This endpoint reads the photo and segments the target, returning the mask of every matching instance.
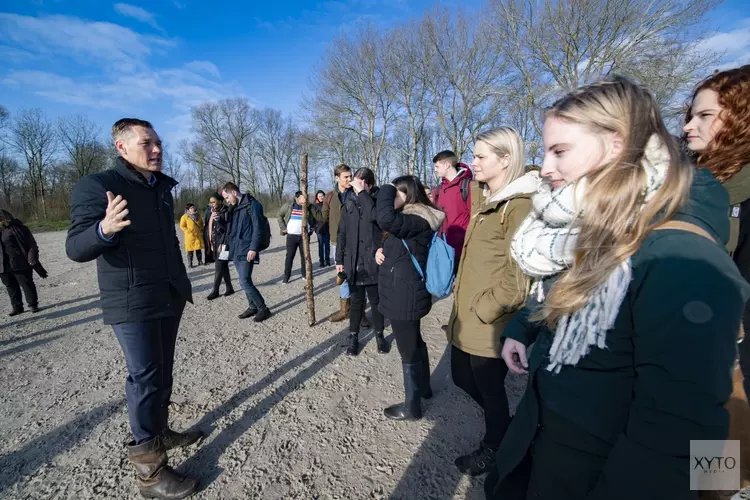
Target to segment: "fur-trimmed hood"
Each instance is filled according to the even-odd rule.
[[[486,203],[492,203],[509,199],[519,195],[526,195],[533,194],[538,188],[541,183],[541,179],[538,172],[531,171],[516,179],[498,192],[494,194],[489,193],[489,190],[485,184],[483,191],[486,199]]]
[[[402,213],[409,215],[416,215],[426,220],[430,225],[433,231],[438,231],[445,219],[445,213],[439,210],[426,205],[417,203],[418,204],[411,204],[407,205],[402,209]]]

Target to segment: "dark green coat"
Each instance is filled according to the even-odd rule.
[[[529,488],[539,500],[605,500],[694,499],[697,492],[689,490],[689,440],[725,439],[728,431],[728,412],[723,408],[732,390],[731,375],[736,353],[736,340],[748,287],[723,247],[697,234],[676,230],[652,231],[633,258],[633,279],[605,349],[595,348],[574,367],[564,366],[558,375],[545,369],[553,336],[548,327],[529,321],[530,304],[510,321],[503,335],[529,345],[536,342],[529,359],[529,385],[497,454],[497,471],[487,481],[488,498],[525,498],[525,494],[509,494],[510,484],[525,467],[518,467],[534,442]],[[709,173],[697,172],[689,204],[677,218],[698,224],[725,242],[728,236],[726,191]],[[497,478],[504,480],[496,490]]]

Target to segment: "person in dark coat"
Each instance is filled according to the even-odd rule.
[[[212,291],[207,297],[209,301],[218,298],[221,282],[224,281],[225,287],[225,292],[224,296],[232,296],[235,292],[232,284],[229,264],[228,251],[226,247],[226,237],[229,215],[227,206],[223,202],[223,198],[217,193],[213,193],[209,200],[210,215],[206,223],[206,230],[208,237],[207,256],[209,249],[215,257],[215,268],[214,283]],[[219,259],[223,252],[226,259]]]
[[[111,325],[124,353],[128,372],[126,387],[128,412],[133,439],[128,445],[128,457],[136,472],[137,482],[142,495],[154,498],[183,498],[195,492],[197,482],[181,475],[168,466],[167,449],[194,444],[202,435],[197,431],[181,433],[170,430],[168,424],[168,407],[172,391],[172,378],[175,346],[180,322],[186,302],[192,302],[192,289],[184,264],[175,228],[172,190],[177,182],[162,173],[162,143],[150,122],[126,117],[113,124],[112,135],[118,153],[115,168],[84,177],[74,187],[71,197],[71,223],[66,242],[66,251],[69,258],[77,262],[96,260],[104,323]]]
[[[422,418],[421,397],[430,398],[432,394],[429,381],[430,373],[427,347],[421,335],[421,319],[431,311],[432,297],[409,255],[414,256],[423,270],[426,266],[429,248],[432,238],[443,222],[445,215],[430,202],[420,181],[414,176],[404,176],[395,179],[392,184],[381,187],[376,204],[377,222],[381,230],[385,232],[382,249],[376,252],[376,261],[379,265],[378,284],[380,300],[378,310],[391,321],[402,364],[404,383],[404,402],[385,408],[384,415],[395,420],[413,420]]]
[[[315,231],[317,234],[319,258],[319,264],[321,268],[331,266],[331,248],[330,244],[331,240],[330,227],[327,219],[324,220],[316,221],[315,226]],[[316,198],[314,204],[317,212],[322,214],[324,210],[325,198],[326,195],[324,191],[320,190],[316,194]]]
[[[213,247],[211,247],[209,229],[209,220],[213,212],[213,206],[212,201],[214,194],[209,199],[209,203],[204,212],[203,219],[205,223],[203,230],[204,249],[204,264],[207,265],[215,262],[216,258]]]
[[[0,249],[2,253],[2,259],[0,263],[0,277],[8,292],[12,308],[10,316],[15,316],[24,312],[21,290],[26,297],[26,301],[32,313],[39,312],[37,290],[32,276],[35,269],[43,279],[48,275],[39,262],[39,252],[37,244],[30,230],[25,225],[6,210],[0,210]]]
[[[729,195],[730,209],[728,213],[730,230],[727,248],[745,279],[750,281],[750,125],[747,118],[750,114],[750,103],[747,98],[750,93],[750,64],[741,67],[715,73],[697,86],[683,128],[686,146],[695,158],[698,168],[706,168],[723,184]],[[738,344],[739,358],[745,393],[750,395],[750,340],[746,337]],[[750,303],[747,303],[743,316],[744,332],[750,332]]]
[[[527,388],[496,454],[496,467],[484,481],[487,499],[614,500],[698,499],[698,490],[691,490],[691,440],[726,440],[729,421],[725,405],[732,390],[732,375],[741,316],[750,289],[720,243],[727,235],[727,193],[706,170],[696,170],[681,155],[663,123],[656,100],[642,87],[620,76],[575,90],[548,108],[543,131],[545,157],[541,176],[548,178],[531,197],[534,209],[518,229],[511,245],[511,256],[533,281],[526,306],[513,317],[503,332],[502,356],[511,371],[529,374]],[[527,362],[527,347],[535,344]]]
[[[384,328],[384,316],[378,311],[379,297],[377,284],[378,266],[375,260],[376,251],[381,248],[382,232],[376,223],[375,201],[377,197],[378,189],[375,185],[375,174],[368,168],[360,168],[353,176],[352,187],[356,197],[346,201],[342,209],[336,246],[336,256],[337,272],[346,274],[351,296],[349,345],[346,354],[356,356],[359,351],[359,332],[366,304],[366,296],[369,297],[378,352],[384,355],[389,350],[383,334]]]
[[[237,317],[241,319],[246,319],[254,316],[254,322],[262,322],[269,318],[272,314],[260,292],[252,281],[252,273],[255,265],[260,263],[260,248],[264,221],[263,206],[249,193],[242,194],[236,184],[228,181],[222,189],[222,195],[227,203],[232,206],[228,218],[228,224],[225,242],[229,249],[229,257],[234,263],[242,288],[246,295],[248,302],[248,308]]]

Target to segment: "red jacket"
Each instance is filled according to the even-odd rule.
[[[458,174],[451,182],[444,178],[437,187],[433,196],[436,205],[445,212],[446,218],[440,230],[441,234],[445,234],[447,242],[455,251],[456,263],[459,260],[471,214],[471,191],[467,188],[468,194],[465,202],[461,192],[462,179],[473,180],[473,174],[466,164],[460,164]]]

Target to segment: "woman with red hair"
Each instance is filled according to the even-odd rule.
[[[728,192],[730,207],[729,215],[730,235],[727,247],[744,278],[750,282],[750,65],[715,73],[698,85],[687,113],[684,129],[687,148],[695,155],[698,168],[707,168],[722,183]],[[740,344],[740,364],[744,378],[745,392],[750,395],[750,341],[744,340]],[[743,321],[745,332],[750,331],[750,306],[746,306]]]

